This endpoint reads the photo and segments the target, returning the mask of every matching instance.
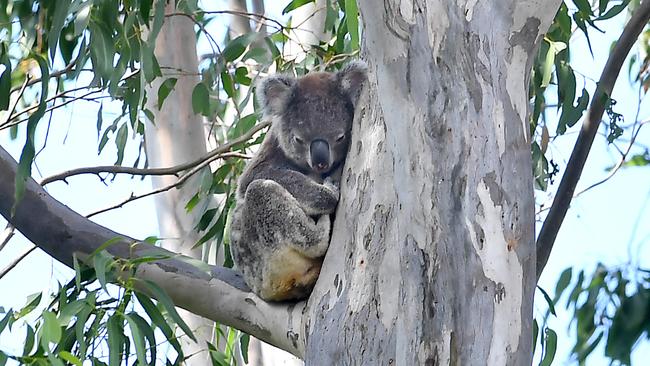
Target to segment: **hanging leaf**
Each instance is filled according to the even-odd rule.
[[[174,88],[176,84],[177,80],[177,78],[168,78],[162,83],[161,84],[158,90],[157,108],[162,111],[162,107],[165,100]]]
[[[314,2],[316,0],[292,0],[282,11],[283,15],[288,13],[304,5]]]
[[[48,36],[48,40],[50,51],[50,59],[54,60],[55,53],[59,38],[67,17],[69,13],[70,4],[70,0],[58,0],[55,2],[51,2],[54,7],[54,12],[51,25],[49,29]]]
[[[33,114],[29,116],[27,124],[27,137],[19,161],[15,179],[15,197],[14,206],[12,209],[12,216],[17,205],[23,197],[26,183],[31,174],[31,169],[35,153],[35,134],[38,123],[45,114],[47,103],[47,97],[49,74],[47,63],[39,54],[32,54],[31,57],[35,59],[39,65],[41,76],[41,92],[39,104],[37,109]]]

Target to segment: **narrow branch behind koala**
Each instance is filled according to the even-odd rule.
[[[536,243],[537,259],[537,279],[538,281],[549,257],[559,230],[568,210],[573,195],[600,124],[606,106],[609,102],[613,88],[621,68],[631,48],[650,19],[650,0],[645,0],[637,8],[623,31],[609,57],[602,73],[592,100],[590,107],[567,165],[550,210],[544,222]]]

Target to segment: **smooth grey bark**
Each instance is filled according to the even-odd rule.
[[[193,161],[205,155],[207,151],[202,117],[193,112],[191,100],[193,88],[198,84],[198,61],[193,21],[186,17],[174,16],[165,18],[163,26],[156,39],[155,54],[158,62],[162,67],[163,77],[155,79],[147,89],[148,100],[147,108],[154,113],[155,121],[147,124],[145,131],[147,160],[152,168],[167,167]],[[185,208],[186,204],[199,189],[202,174],[196,174],[180,187],[154,196],[161,240],[161,246],[173,252],[180,253],[198,259],[205,259],[201,247],[192,249],[200,237],[199,233],[194,229],[205,209],[212,203],[208,198],[188,213]],[[180,338],[185,354],[196,354],[185,362],[190,366],[199,366],[212,364],[204,344],[213,340],[214,323],[192,313],[180,311],[180,315],[195,333],[197,343],[186,337]],[[160,109],[156,97],[160,85],[168,77],[177,77],[177,82],[174,89]],[[173,184],[179,179],[175,176],[152,176],[152,186],[156,189]],[[166,5],[166,13],[175,13],[175,6],[172,2]]]
[[[369,82],[354,125],[353,138],[342,181],[342,196],[337,212],[332,239],[317,286],[308,303],[305,363],[312,365],[377,364],[424,365],[522,365],[531,364],[532,306],[535,283],[534,206],[528,123],[527,91],[529,71],[538,46],[561,1],[438,1],[416,2],[386,0],[382,6],[369,0],[359,2],[364,31],[362,54],[370,66]]]

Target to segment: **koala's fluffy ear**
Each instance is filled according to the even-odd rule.
[[[346,95],[347,94],[355,107],[364,84],[367,79],[367,65],[362,61],[353,61],[347,65],[337,73],[340,85]]]
[[[280,114],[282,111],[290,95],[292,86],[296,83],[296,79],[290,76],[284,75],[275,75],[264,78],[257,83],[256,94],[258,102],[263,108],[265,114]]]

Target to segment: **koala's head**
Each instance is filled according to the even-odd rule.
[[[299,78],[283,75],[276,75],[265,78],[257,85],[257,96],[266,116],[273,119],[273,131],[280,147],[288,158],[302,168],[324,175],[344,159],[347,152],[355,106],[366,78],[367,66],[361,62],[353,62],[337,73],[315,72]]]

